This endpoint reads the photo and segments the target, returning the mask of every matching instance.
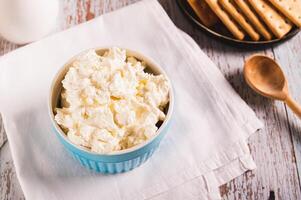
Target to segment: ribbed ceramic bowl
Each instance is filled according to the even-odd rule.
[[[74,144],[68,139],[66,135],[54,119],[55,114],[54,110],[56,107],[60,107],[60,99],[62,87],[61,81],[63,80],[70,66],[77,56],[88,51],[87,50],[74,57],[67,62],[56,75],[51,86],[49,98],[49,112],[55,134],[57,135],[60,141],[71,155],[84,166],[97,172],[114,174],[117,173],[126,172],[139,166],[152,156],[152,155],[157,148],[168,129],[173,111],[174,99],[172,87],[170,84],[170,94],[169,92],[170,101],[166,109],[166,120],[159,126],[156,136],[143,143],[128,149],[104,154],[95,153]],[[150,72],[156,75],[159,74],[163,74],[168,77],[161,67],[152,60],[137,52],[126,49],[127,56],[133,56],[142,61],[146,62],[147,66],[146,71]],[[109,48],[95,48],[97,54],[102,55]]]

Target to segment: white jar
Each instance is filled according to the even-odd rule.
[[[59,0],[0,0],[0,35],[6,39],[14,43],[23,44],[35,41],[42,38],[48,34],[53,31],[57,24],[56,23],[59,11]]]

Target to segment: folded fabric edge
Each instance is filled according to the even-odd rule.
[[[20,187],[21,185],[21,190],[22,190],[26,200],[27,199],[29,198],[27,197],[25,192],[24,192],[26,189],[26,184],[23,184],[23,182],[20,177],[21,177],[20,169],[17,167],[15,166],[19,166],[19,164],[16,158],[16,153],[14,149],[15,148],[11,148],[11,143],[8,141],[12,141],[10,139],[10,135],[7,131],[8,130],[7,126],[8,127],[7,123],[6,116],[2,114],[2,121],[4,130],[6,130],[6,133],[9,147],[10,151],[12,155],[12,158],[15,169],[16,175],[19,181]]]
[[[179,187],[187,183],[196,179],[200,179],[199,181],[205,182],[206,191],[208,191],[208,199],[212,199],[212,197],[219,197],[218,187],[223,184],[246,172],[244,171],[255,169],[256,166],[250,154],[248,145],[246,141],[242,140],[232,145],[230,145],[234,147],[227,151],[223,152],[220,156],[213,159],[205,161],[205,164],[200,163],[195,166],[189,166],[176,174],[171,175],[164,178],[164,183],[159,183],[154,185],[150,188],[146,188],[143,190],[141,190],[139,196],[137,193],[131,194],[124,198],[125,200],[144,199],[150,199],[154,197]]]
[[[194,56],[194,57],[198,57],[198,53],[204,54],[199,47],[191,37],[176,27],[171,21],[160,4],[156,1],[143,1],[148,6],[155,9],[150,9],[156,17],[156,15],[160,14],[160,22],[165,25],[161,27],[168,33],[172,30],[169,30],[174,28],[173,35],[177,36],[176,38],[184,42],[177,42],[177,44],[185,45]],[[251,134],[255,133],[259,129],[263,128],[263,124],[257,117],[254,112],[239,96],[217,68],[214,70],[217,74],[215,79],[223,79],[219,81],[226,85],[223,89],[227,90],[231,90],[231,93],[236,95],[243,105],[244,111],[242,111],[243,116],[245,116],[243,121],[239,121],[239,123],[235,122],[241,129],[244,132],[243,139],[247,140]],[[237,116],[234,116],[230,110],[231,115],[233,119],[237,119]],[[210,59],[206,56],[208,61],[214,65]],[[223,152],[227,149],[222,148],[220,152]]]
[[[197,43],[186,33],[183,31],[179,29],[179,31],[184,39],[187,43],[187,47],[193,49],[191,50],[197,54],[201,54],[200,55],[196,57],[205,57],[203,56],[204,54],[206,59],[207,57],[207,62],[211,63],[212,66],[215,66],[214,68],[210,68],[211,72],[215,74],[210,78],[215,78],[215,81],[219,83],[217,85],[224,88],[218,88],[222,91],[221,94],[225,96],[229,96],[224,92],[229,91],[228,93],[233,94],[233,97],[236,93],[239,99],[240,98],[241,98],[225,78],[220,71],[206,54],[203,52],[201,50]],[[264,127],[263,123],[259,120],[252,109],[241,99],[241,103],[243,103],[244,109],[238,114],[242,114],[244,115],[236,116],[233,112],[232,107],[229,105],[234,103],[232,101],[228,102],[228,98],[224,98],[233,117],[240,121],[240,123],[243,125],[241,126],[247,130],[247,137],[254,132],[254,128],[252,127],[258,127],[258,129],[260,129]]]
[[[223,99],[226,103],[230,112],[234,119],[235,119],[240,122],[237,124],[239,125],[244,129],[246,130],[246,138],[248,138],[251,134],[255,132],[256,130],[254,132],[254,127],[257,127],[257,130],[262,128],[264,127],[263,123],[259,120],[252,109],[241,99],[241,102],[243,105],[244,110],[239,113],[240,114],[244,114],[240,116],[236,116],[232,109],[234,109],[229,105],[233,104],[233,102],[229,100],[227,99],[229,98],[223,98]],[[229,91],[229,93],[233,94],[232,96],[236,95],[240,98],[241,98],[234,90],[233,88],[220,72],[220,71],[210,59],[201,50],[200,48],[194,40],[186,33],[179,29],[178,29],[184,39],[187,43],[187,47],[191,49],[191,51],[200,54],[198,57],[204,57],[203,54],[206,57],[208,62],[212,64],[212,66],[215,66],[215,69],[209,68],[214,71],[215,71],[215,82],[219,82],[219,86],[224,88],[217,88],[215,87],[216,90],[220,89],[222,96],[229,96],[224,92]]]
[[[163,199],[168,199],[172,196],[183,195],[188,195],[189,199],[193,199],[212,200],[221,199],[219,188],[222,185],[241,175],[249,170],[255,170],[256,166],[249,152],[245,154],[238,157],[221,167],[204,174],[196,177],[176,186],[152,196],[144,194],[145,199],[152,199],[156,200]],[[186,191],[190,188],[196,188],[191,191]]]
[[[207,187],[209,199],[221,199],[220,192],[216,193],[216,192],[220,186],[226,183],[243,174],[247,171],[256,169],[256,165],[250,153],[241,156],[222,167],[215,170],[204,175],[203,176],[205,180]]]

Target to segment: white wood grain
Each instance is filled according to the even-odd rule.
[[[16,199],[20,200],[24,199],[24,197],[20,186],[17,178],[10,152],[8,143],[6,143],[2,148],[0,152],[0,200],[16,200]]]
[[[288,80],[291,95],[297,102],[301,103],[301,92],[300,88],[301,84],[301,56],[300,58],[301,52],[301,37],[299,33],[299,36],[294,38],[288,43],[284,44],[282,47],[278,47],[274,49],[276,59],[282,66],[282,68]],[[287,116],[287,121],[291,135],[291,139],[293,143],[294,147],[293,151],[295,156],[291,158],[292,161],[297,163],[297,167],[299,174],[299,184],[301,179],[301,125],[300,120],[297,116],[293,114],[291,110],[286,106]]]
[[[244,81],[241,73],[243,64],[246,57],[256,52],[264,53],[275,57],[281,63],[290,83],[290,87],[294,97],[301,103],[301,93],[300,89],[301,81],[301,69],[299,65],[301,64],[301,34],[282,45],[277,47],[268,49],[264,51],[244,50],[229,46],[212,39],[192,25],[181,13],[174,0],[159,0],[176,25],[193,37],[205,52],[218,66],[235,89],[242,97],[253,109],[257,115],[265,124],[265,128],[250,138],[250,149],[258,167],[256,171],[249,172],[239,177],[220,188],[224,199],[282,199],[286,200],[291,199],[301,199],[298,171],[301,172],[301,123],[286,107],[283,103],[271,101],[259,96],[250,90]],[[122,7],[139,0],[121,0],[117,1],[111,0],[63,0],[61,3],[61,12],[59,24],[59,29],[65,29],[99,15]],[[0,154],[0,175],[1,179],[0,200],[13,199],[22,199],[23,196],[17,181],[14,170],[7,143],[2,148]],[[0,55],[4,54],[18,47],[6,41],[0,39]],[[1,141],[1,130],[0,132],[0,143]]]

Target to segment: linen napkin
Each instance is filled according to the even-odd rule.
[[[220,199],[217,187],[250,169],[254,169],[255,165],[250,155],[246,139],[262,125],[253,112],[240,98],[227,82],[217,68],[190,37],[177,29],[160,5],[156,0],[145,0],[114,12],[106,14],[88,22],[74,27],[18,49],[1,57],[0,62],[0,109],[20,184],[27,199],[95,199],[125,200],[146,199]],[[51,80],[62,65],[72,56],[86,49],[101,46],[118,46],[136,50],[152,58],[164,68],[171,80],[175,91],[175,109],[172,124],[158,151],[144,164],[138,168],[126,173],[115,175],[102,175],[87,170],[69,156],[52,131],[51,124],[47,110],[47,102]]]

